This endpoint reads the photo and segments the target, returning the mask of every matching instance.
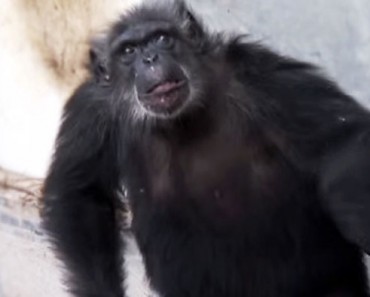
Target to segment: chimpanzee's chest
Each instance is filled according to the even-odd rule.
[[[191,219],[195,216],[215,227],[219,226],[226,227],[242,223],[245,218],[272,211],[284,202],[297,187],[298,179],[293,167],[284,160],[276,146],[261,141],[249,142],[218,135],[190,147],[177,146],[155,139],[151,143],[142,153],[141,173],[134,177],[136,186],[131,192],[132,199],[143,200],[153,209],[160,209],[188,220],[186,223],[191,224]]]
[[[298,267],[309,264],[293,257],[304,239],[305,229],[312,220],[309,210],[310,206],[307,197],[313,193],[299,191],[304,185],[300,175],[293,165],[283,158],[276,146],[263,142],[249,142],[225,138],[217,138],[189,148],[170,146],[163,142],[154,142],[141,152],[139,170],[130,177],[135,183],[128,182],[130,197],[133,204],[133,230],[144,259],[146,271],[154,288],[165,296],[215,296],[219,297],[266,296],[274,296],[265,285],[265,281],[285,285],[285,271],[294,272],[289,278],[290,293],[283,296],[296,296],[295,287],[303,278],[290,267]],[[280,261],[281,257],[293,260],[286,262]],[[303,210],[307,213],[301,216]]]

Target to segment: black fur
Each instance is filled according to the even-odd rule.
[[[366,275],[360,248],[370,250],[369,222],[370,118],[368,113],[333,83],[320,75],[315,67],[277,54],[259,45],[217,34],[209,34],[181,2],[175,5],[141,7],[125,15],[92,52],[92,77],[77,90],[66,106],[53,160],[45,185],[44,225],[53,240],[56,251],[67,267],[70,290],[78,297],[122,297],[122,251],[124,247],[119,236],[121,222],[117,214],[121,209],[119,195],[122,185],[126,186],[133,217],[132,230],[138,242],[152,286],[164,297],[368,297]],[[122,68],[111,46],[128,28],[149,21],[173,25],[187,53],[177,59],[192,70],[191,84],[198,84],[202,90],[193,101],[198,103],[173,118],[159,118],[148,116],[138,119],[133,116],[133,80],[126,68]]]

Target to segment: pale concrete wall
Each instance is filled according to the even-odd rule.
[[[278,0],[193,0],[189,0],[193,7],[203,15],[213,28],[250,33],[250,40],[257,40],[269,45],[283,53],[322,65],[329,75],[339,82],[344,89],[370,107],[370,0]]]

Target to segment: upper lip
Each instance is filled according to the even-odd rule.
[[[167,81],[162,81],[152,86],[146,93],[148,95],[157,95],[167,93],[174,90],[179,88],[185,84],[185,81],[183,80],[178,80],[174,81],[166,80]]]

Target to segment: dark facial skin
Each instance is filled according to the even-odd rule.
[[[119,59],[122,70],[134,78],[133,86],[135,95],[137,102],[149,113],[157,117],[165,116],[169,117],[175,114],[184,107],[189,99],[190,89],[190,83],[182,65],[176,60],[177,56],[181,55],[181,48],[184,48],[184,43],[175,32],[175,30],[165,23],[155,23],[147,22],[136,26],[132,26],[113,42],[112,47],[116,59]]]

